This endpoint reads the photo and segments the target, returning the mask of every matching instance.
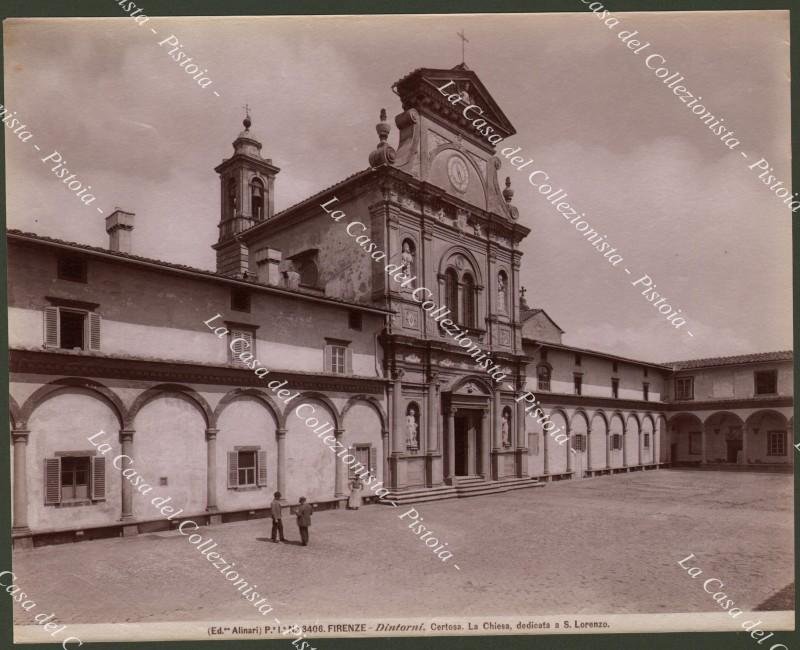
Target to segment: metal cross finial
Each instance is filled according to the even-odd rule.
[[[246,117],[250,117],[249,109],[249,105],[247,104],[241,107],[244,108],[246,113]]]
[[[524,299],[527,291],[527,290],[524,286],[522,287],[521,287],[519,291],[522,299]]]
[[[462,29],[459,33],[458,31],[457,34],[460,38],[462,41],[462,64],[466,63],[465,62],[465,43],[470,41],[465,37],[465,36],[463,28]]]

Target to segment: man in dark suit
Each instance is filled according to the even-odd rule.
[[[296,511],[297,522],[299,529],[303,547],[308,545],[309,537],[308,529],[310,526],[313,509],[311,505],[307,504],[305,497],[300,497],[299,502],[300,504]]]
[[[274,492],[274,498],[271,504],[272,529],[271,534],[271,539],[274,543],[278,543],[277,535],[279,534],[281,542],[286,542],[282,524],[282,507],[280,502],[281,494],[280,492]]]

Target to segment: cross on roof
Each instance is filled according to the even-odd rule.
[[[469,42],[464,33],[463,27],[462,29],[459,33],[458,31],[457,34],[462,41],[462,64],[466,63],[465,62],[465,43]]]

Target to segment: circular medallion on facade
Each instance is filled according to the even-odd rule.
[[[449,158],[447,165],[448,175],[451,183],[456,190],[463,193],[467,189],[469,182],[469,174],[466,162],[459,155],[454,155]]]

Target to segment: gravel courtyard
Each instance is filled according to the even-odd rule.
[[[269,520],[262,519],[204,528],[198,532],[218,543],[215,549],[274,606],[274,615],[288,618],[465,615],[526,615],[556,613],[641,613],[721,611],[701,586],[704,579],[715,576],[724,582],[726,592],[742,609],[754,609],[793,581],[792,482],[791,475],[679,470],[661,470],[562,483],[500,495],[420,504],[417,508],[430,530],[454,555],[443,563],[398,517],[409,507],[366,506],[358,511],[324,511],[313,514],[310,546],[269,543]],[[39,604],[30,616],[14,605],[15,624],[30,623],[35,612],[55,611],[64,623],[138,622],[241,619],[261,619],[260,615],[184,537],[173,531],[130,538],[94,541],[14,552],[16,583]],[[691,565],[702,568],[704,577],[693,581],[676,562],[694,553]],[[286,526],[289,541],[300,539],[292,516]]]

